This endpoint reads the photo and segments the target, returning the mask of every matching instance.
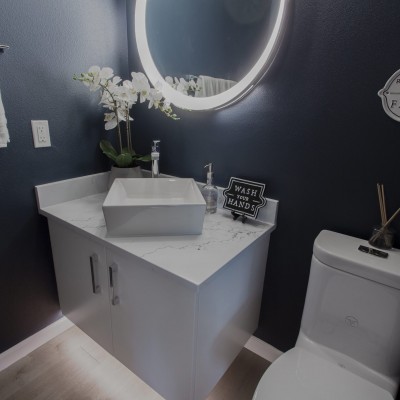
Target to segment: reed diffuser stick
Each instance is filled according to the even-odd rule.
[[[381,230],[382,230],[388,227],[391,222],[395,219],[400,212],[400,207],[389,219],[382,227]]]
[[[381,184],[381,194],[382,198],[383,214],[384,219],[383,220],[383,224],[386,224],[387,222],[386,202],[385,199],[385,197],[384,186],[385,185]]]
[[[377,188],[378,196],[379,206],[381,218],[381,225],[384,225],[384,216],[383,209],[382,196],[381,187],[379,183],[377,183]]]

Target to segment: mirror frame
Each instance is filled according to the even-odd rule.
[[[148,43],[146,29],[146,16],[147,0],[136,0],[135,13],[135,34],[137,47],[140,60],[144,70],[153,86],[157,84],[161,84],[161,91],[166,99],[178,108],[192,110],[206,110],[219,109],[234,103],[249,93],[266,73],[274,60],[280,45],[281,41],[286,25],[290,0],[280,0],[277,18],[269,40],[263,52],[255,64],[251,69],[236,85],[224,92],[210,97],[191,97],[177,91],[170,86],[159,72],[151,55]]]

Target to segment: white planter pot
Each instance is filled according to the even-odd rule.
[[[122,168],[114,166],[112,166],[111,169],[108,182],[108,188],[109,190],[111,186],[114,181],[115,178],[142,178],[143,176],[142,171],[140,166],[128,168]]]

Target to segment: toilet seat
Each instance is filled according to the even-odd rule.
[[[300,347],[295,347],[282,355],[266,370],[257,387],[253,400],[351,400],[393,400],[393,396],[389,392],[354,374],[338,365],[324,359]]]

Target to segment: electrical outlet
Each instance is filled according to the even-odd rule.
[[[49,128],[48,121],[46,120],[35,120],[37,121],[32,120],[31,122],[34,145],[35,148],[42,147],[51,147]]]

